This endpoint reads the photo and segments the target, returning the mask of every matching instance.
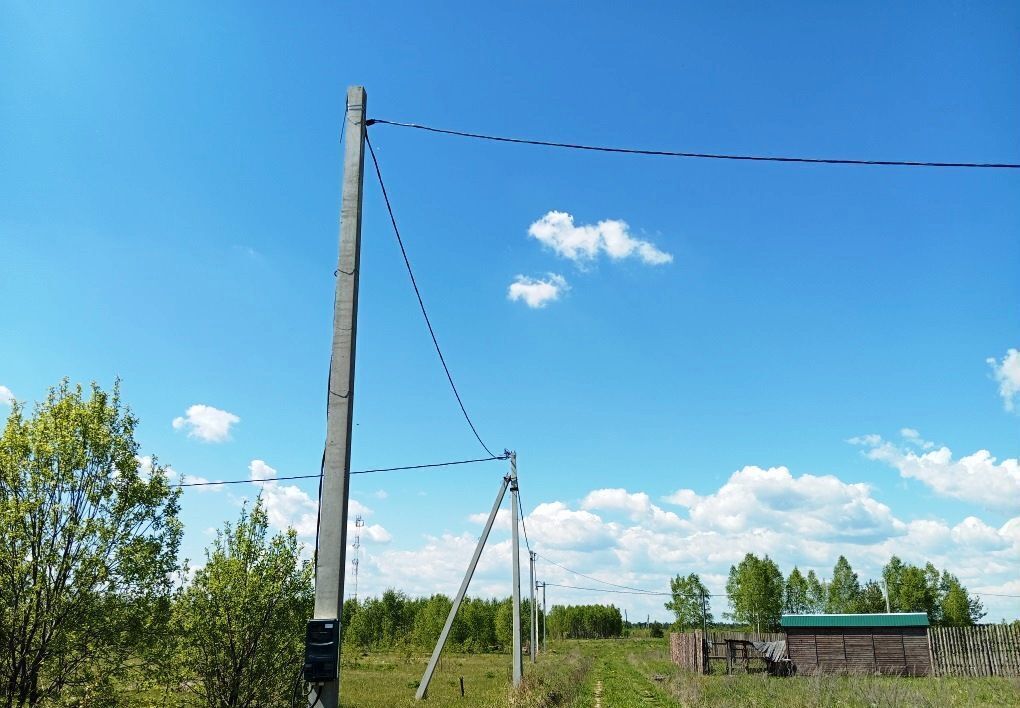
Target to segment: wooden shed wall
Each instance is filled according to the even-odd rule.
[[[832,628],[816,627],[787,628],[788,653],[800,674],[831,673],[875,673],[916,676],[929,674],[931,670],[926,627],[836,627]]]

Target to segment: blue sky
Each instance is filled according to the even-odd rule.
[[[214,479],[244,479],[257,459],[282,475],[315,473],[321,456],[339,201],[340,129],[347,85],[367,86],[370,116],[544,139],[693,151],[914,160],[1020,162],[1020,8],[1012,3],[701,4],[480,7],[476,4],[148,4],[11,2],[0,8],[0,302],[0,392],[34,401],[63,376],[110,385],[117,375],[141,420],[141,446],[180,473]],[[1010,171],[802,166],[612,156],[473,142],[377,125],[371,132],[419,283],[464,399],[489,446],[519,451],[523,498],[539,552],[581,572],[660,589],[673,573],[701,572],[717,592],[729,565],[749,550],[828,573],[841,552],[867,577],[892,553],[949,567],[974,589],[1020,595],[1020,440],[1013,394],[1020,388],[1019,176]],[[480,449],[459,416],[418,311],[373,177],[366,178],[353,466],[363,468],[476,456]],[[480,526],[469,517],[488,508],[504,469],[492,464],[444,471],[362,476],[351,485],[372,532],[363,545],[362,590],[454,591]],[[186,553],[193,560],[251,487],[185,493]],[[269,491],[279,523],[306,524],[316,485],[278,483]],[[477,580],[478,592],[505,594],[509,554],[502,529]],[[566,286],[540,308],[507,296],[517,276]],[[665,618],[659,601],[561,590],[555,601],[597,598]],[[198,415],[199,427],[172,423],[199,404],[237,417],[220,442],[224,417]],[[989,619],[1020,616],[1020,600],[988,597]],[[562,218],[539,239],[528,231],[552,211],[573,216],[573,231]],[[549,582],[592,584],[548,566]],[[571,244],[586,243],[597,256],[570,258]],[[672,259],[642,259],[639,241]],[[618,256],[600,250],[615,233]]]

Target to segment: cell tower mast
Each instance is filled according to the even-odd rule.
[[[360,559],[360,529],[365,525],[362,515],[357,515],[355,522],[355,534],[352,546],[353,552],[352,566],[353,584],[353,598],[357,602],[358,594],[358,582]]]

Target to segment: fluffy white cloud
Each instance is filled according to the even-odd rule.
[[[690,527],[674,513],[665,511],[650,502],[650,497],[644,492],[630,493],[625,489],[619,488],[606,488],[592,491],[582,501],[580,506],[584,509],[590,509],[625,512],[632,521],[643,521],[658,527],[685,528]]]
[[[899,431],[905,441],[922,449],[927,450],[931,449],[936,446],[934,443],[923,439],[920,434],[916,429],[908,428],[903,428]]]
[[[983,505],[988,508],[1012,512],[1020,511],[1020,461],[1015,458],[1005,459],[1000,463],[986,450],[980,450],[970,455],[954,460],[950,448],[944,446],[919,454],[914,451],[899,447],[874,435],[851,438],[850,442],[866,447],[865,454],[870,459],[884,462],[898,470],[901,476],[918,480],[942,496]]]
[[[296,485],[288,485],[273,481],[259,483],[261,494],[270,525],[282,531],[292,526],[300,536],[307,539],[315,537],[318,515],[318,501]],[[278,471],[262,460],[253,459],[249,465],[250,480],[275,480]],[[362,537],[380,543],[388,543],[391,539],[390,533],[380,524],[365,525],[360,530]],[[349,516],[367,516],[373,514],[372,509],[352,498],[349,502]],[[352,537],[355,532],[353,517],[348,523],[348,536]]]
[[[496,519],[494,520],[493,529],[510,530],[510,512],[507,508],[502,508],[497,511]],[[472,514],[467,517],[470,522],[475,524],[484,525],[488,518],[490,512],[481,512]]]
[[[185,416],[174,418],[172,425],[175,430],[186,429],[189,437],[194,437],[207,442],[222,442],[228,440],[231,426],[240,422],[240,418],[232,413],[203,404],[194,404],[187,409]]]
[[[526,519],[529,529],[536,540],[541,539],[543,547],[579,550],[590,550],[602,548],[611,543],[616,528],[615,524],[607,524],[597,515],[585,510],[570,510],[563,502],[540,503]]]
[[[999,393],[1003,400],[1004,407],[1008,411],[1014,411],[1016,406],[1016,400],[1020,392],[1020,350],[1011,347],[1000,362],[993,357],[986,359],[993,372],[993,376],[999,385]]]
[[[601,253],[605,253],[614,261],[634,256],[646,264],[659,265],[672,262],[674,256],[659,249],[650,242],[635,238],[630,234],[628,224],[620,220],[604,220],[592,225],[575,225],[572,214],[556,211],[550,211],[529,227],[528,234],[560,255],[576,262],[592,261]]]
[[[522,275],[517,275],[514,281],[508,288],[508,298],[512,301],[522,300],[531,308],[543,308],[550,302],[557,300],[563,292],[569,289],[567,282],[562,276],[550,272],[546,278],[533,278]]]
[[[14,395],[12,391],[6,386],[0,384],[0,404],[9,406],[14,400]]]
[[[795,477],[784,467],[764,469],[754,466],[747,466],[733,474],[717,492],[702,497],[687,489],[680,489],[665,500],[687,508],[690,519],[698,528],[728,533],[735,533],[754,530],[781,531],[821,540],[836,540],[859,541],[885,537],[904,532],[904,526],[894,518],[889,507],[873,498],[869,486],[861,483],[845,483],[833,475],[817,476],[806,474]]]
[[[785,467],[766,469],[750,466],[735,472],[717,491],[702,495],[685,488],[667,497],[684,509],[678,514],[660,509],[646,492],[615,488],[591,490],[576,505],[558,501],[541,503],[526,519],[532,545],[538,552],[538,578],[549,583],[550,603],[613,603],[637,617],[666,618],[662,597],[595,593],[582,588],[614,589],[591,578],[661,592],[667,590],[671,575],[698,572],[713,593],[723,593],[728,569],[749,552],[774,558],[786,574],[795,565],[828,578],[838,555],[846,555],[863,580],[877,577],[892,554],[915,565],[930,562],[957,575],[972,591],[992,593],[1018,593],[1015,569],[1020,566],[1020,515],[997,528],[972,515],[952,523],[936,518],[902,519],[876,498],[868,485],[845,481],[835,476],[792,475]],[[370,594],[395,586],[413,594],[452,593],[457,589],[477,541],[477,526],[474,532],[425,537],[424,543],[410,548],[368,549],[361,577],[363,591]],[[469,589],[472,596],[507,596],[510,585],[509,517],[502,513]],[[984,600],[991,619],[1017,616],[1016,603],[985,595]],[[712,599],[714,613],[726,612],[725,598]],[[527,578],[527,556],[522,543],[522,577]],[[474,523],[484,523],[485,512],[468,517]]]

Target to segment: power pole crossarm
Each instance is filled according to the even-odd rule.
[[[347,90],[346,139],[344,158],[338,262],[336,279],[332,343],[327,401],[327,428],[319,511],[320,519],[315,567],[315,590],[314,619],[341,619],[346,553],[353,400],[355,384],[355,365],[363,190],[366,95],[364,87],[356,86]],[[337,649],[337,680],[325,682],[314,691],[310,704],[316,708],[337,708],[339,701],[339,648]]]

